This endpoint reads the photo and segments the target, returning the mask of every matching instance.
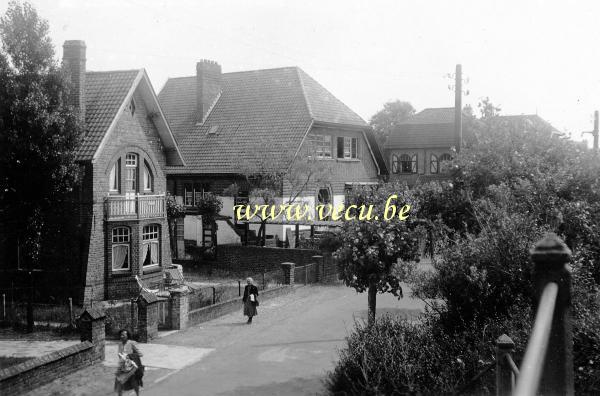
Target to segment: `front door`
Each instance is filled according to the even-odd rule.
[[[127,214],[136,214],[136,195],[138,191],[138,166],[139,162],[137,154],[131,153],[126,154],[125,169],[125,192],[126,206]]]

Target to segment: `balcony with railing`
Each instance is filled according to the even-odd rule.
[[[120,196],[110,196],[105,199],[105,214],[106,220],[131,220],[155,218],[162,218],[166,217],[166,205],[165,194],[159,195],[136,195],[132,197]]]

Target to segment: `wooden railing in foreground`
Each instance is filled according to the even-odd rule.
[[[526,396],[541,395],[574,395],[573,346],[571,315],[571,273],[567,264],[571,257],[571,251],[556,235],[550,234],[538,242],[531,252],[531,258],[534,263],[533,277],[536,301],[535,305],[536,313],[535,320],[520,371],[512,359],[511,353],[514,349],[514,343],[505,334],[497,340],[496,373],[496,395]],[[513,389],[515,377],[517,385]]]

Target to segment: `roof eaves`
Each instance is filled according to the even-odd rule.
[[[370,143],[367,135],[367,131],[363,129],[362,133],[364,138],[367,143],[368,148],[372,158],[376,166],[378,171],[378,175],[382,176],[382,171],[380,167],[379,162],[374,153]]]
[[[143,77],[144,70],[139,68],[138,73],[127,94],[121,104],[103,137],[100,143],[96,149],[92,157],[92,163],[95,163],[99,154],[102,150],[108,140],[108,136],[110,135],[116,124],[118,120],[118,117],[122,112],[127,104],[131,99],[139,83]]]
[[[179,148],[177,141],[163,112],[158,99],[154,90],[150,89],[151,94],[152,98],[156,105],[159,111],[160,116],[164,122],[165,126],[170,138],[173,142],[175,149],[181,161],[182,166],[186,166],[185,160]],[[143,76],[150,88],[152,88],[150,81],[145,69],[142,68]]]

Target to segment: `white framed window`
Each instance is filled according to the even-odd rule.
[[[147,191],[152,191],[153,189],[153,184],[154,180],[152,172],[148,164],[144,162],[144,190]]]
[[[337,158],[342,159],[358,159],[358,138],[354,137],[337,137]]]
[[[109,191],[113,192],[117,192],[119,191],[120,179],[120,160],[117,160],[111,169],[109,176]]]
[[[156,224],[152,224],[143,227],[142,236],[142,248],[143,266],[145,267],[154,265],[158,265],[160,262],[159,250],[159,246],[160,226]]]
[[[309,136],[309,142],[310,140],[312,150],[317,158],[332,158],[332,137],[329,135],[319,135],[315,134]]]
[[[198,205],[200,201],[204,198],[204,196],[210,192],[210,185],[206,183],[198,182],[189,182],[184,184],[184,204],[187,206],[194,206]]]
[[[113,271],[125,271],[130,269],[130,241],[131,237],[129,228],[125,227],[117,227],[113,228],[111,237],[112,239],[112,267]]]

